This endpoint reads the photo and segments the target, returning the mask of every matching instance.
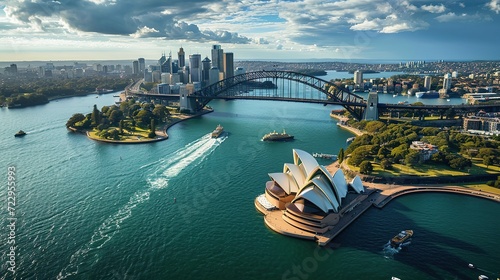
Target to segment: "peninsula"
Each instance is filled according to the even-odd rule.
[[[168,139],[167,129],[171,126],[181,121],[195,117],[213,111],[207,109],[195,114],[180,113],[177,108],[161,105],[149,103],[137,104],[133,98],[120,103],[120,105],[104,106],[100,111],[95,104],[92,113],[85,115],[78,113],[75,114],[67,121],[66,126],[69,130],[86,134],[90,139],[102,142],[122,144],[132,144],[156,142]]]

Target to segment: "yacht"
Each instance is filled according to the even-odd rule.
[[[413,234],[413,230],[403,230],[391,239],[391,246],[395,248],[399,247],[402,243],[410,238]]]

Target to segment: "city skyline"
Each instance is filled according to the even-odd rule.
[[[429,60],[434,59],[459,60],[499,60],[495,46],[500,43],[496,28],[500,22],[500,0],[433,1],[421,0],[370,1],[356,0],[324,2],[311,0],[299,1],[263,1],[243,2],[228,0],[221,2],[198,0],[169,3],[153,0],[142,2],[123,0],[93,0],[67,2],[6,0],[0,7],[0,29],[3,41],[0,47],[0,61],[59,60],[111,60],[144,58],[153,59],[161,52],[175,52],[182,46],[186,54],[200,53],[202,57],[210,56],[210,45],[221,44],[227,49],[238,54],[238,59],[388,59]]]

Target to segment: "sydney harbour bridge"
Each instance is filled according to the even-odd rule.
[[[151,99],[166,99],[179,98],[182,109],[195,113],[201,110],[213,99],[220,99],[231,100],[235,99],[258,100],[266,100],[315,103],[326,105],[339,105],[343,107],[356,119],[377,120],[380,114],[386,113],[395,114],[411,112],[422,120],[426,115],[435,115],[443,117],[451,110],[457,115],[465,115],[482,110],[486,112],[500,112],[500,104],[472,105],[468,104],[454,105],[431,105],[397,104],[379,103],[377,93],[369,93],[366,98],[350,92],[344,88],[340,88],[333,83],[310,75],[288,71],[261,70],[238,75],[216,82],[188,95],[178,95],[135,93],[139,96]]]

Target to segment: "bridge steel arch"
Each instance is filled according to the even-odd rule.
[[[342,106],[358,120],[362,119],[367,105],[365,100],[362,97],[339,88],[332,83],[309,75],[290,71],[270,71],[264,70],[262,71],[250,72],[230,77],[205,87],[200,90],[195,92],[187,97],[196,99],[197,103],[197,110],[199,111],[213,99],[225,98],[244,99],[257,99],[244,96],[241,94],[230,93],[229,89],[249,81],[261,79],[281,79],[293,81],[304,84],[317,90],[325,94],[326,99],[309,99],[277,97],[270,99],[277,100],[321,103],[328,104],[337,104]]]

